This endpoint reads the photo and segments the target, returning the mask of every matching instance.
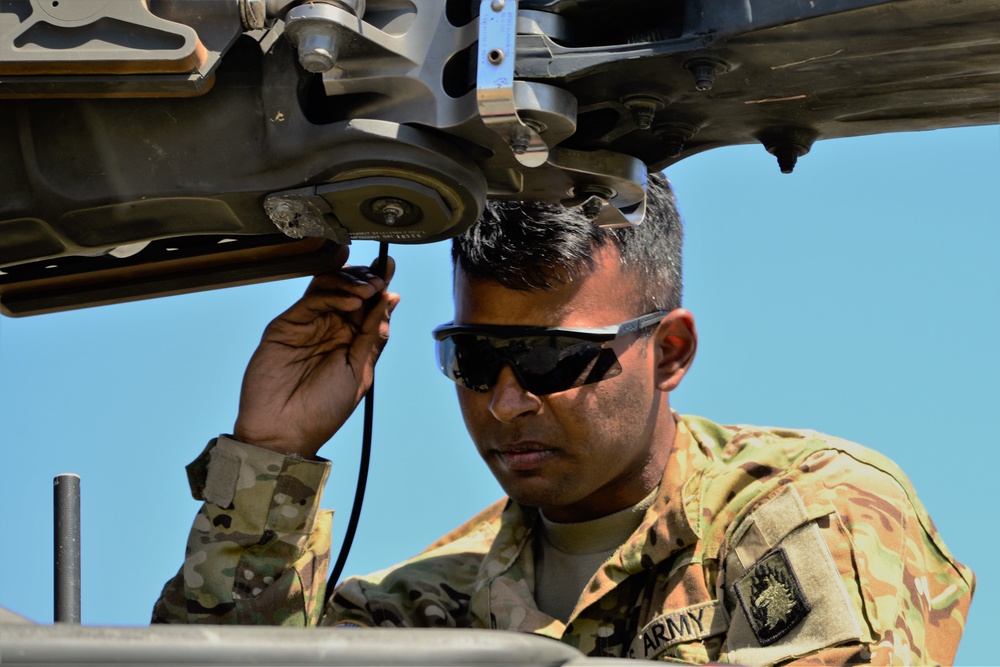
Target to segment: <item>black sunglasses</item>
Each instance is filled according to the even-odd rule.
[[[646,329],[659,323],[670,311],[657,311],[619,324],[596,328],[460,325],[450,323],[439,326],[433,332],[436,344],[439,367],[445,376],[464,387],[479,392],[487,392],[495,384],[503,365],[509,365],[522,388],[535,395],[550,394],[616,377],[622,370],[615,353],[605,345],[614,339]]]

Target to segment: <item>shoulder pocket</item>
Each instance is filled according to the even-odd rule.
[[[815,520],[809,516],[798,492],[789,484],[748,515],[734,533],[725,559],[724,596],[732,610],[732,619],[725,647],[727,661],[748,665],[771,664],[848,641],[863,639],[864,634],[850,597],[829,549]]]

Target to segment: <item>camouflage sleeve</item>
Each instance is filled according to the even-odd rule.
[[[827,531],[828,544],[833,551],[846,555],[837,562],[843,577],[854,577],[871,640],[858,656],[873,664],[953,664],[975,587],[975,578],[971,570],[957,561],[948,550],[905,475],[862,465],[849,457],[826,452],[813,455],[810,463],[829,466],[831,475],[841,479],[843,483],[825,484],[810,495],[813,502],[830,501],[838,510],[837,515],[829,518],[834,531]],[[862,468],[867,475],[859,476],[855,471]]]
[[[220,435],[187,469],[193,497],[204,502],[195,519],[186,545],[185,562],[175,577],[168,581],[153,609],[152,623],[260,624],[302,626],[318,625],[321,614],[328,566],[332,512],[319,509],[320,496],[331,468],[328,461],[309,461],[244,444]]]
[[[727,659],[742,664],[774,664],[792,660],[805,664],[952,664],[963,631],[975,581],[971,572],[951,556],[904,475],[889,461],[866,456],[863,462],[843,451],[830,449],[814,453],[784,474],[760,502],[750,504],[730,535],[730,549],[726,561],[726,575],[734,613],[727,641]]]

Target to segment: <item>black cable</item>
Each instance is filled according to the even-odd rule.
[[[357,530],[365,493],[370,461],[373,424],[374,378],[373,374],[372,383],[365,396],[364,417],[361,457],[357,484],[351,514],[339,554],[328,581],[324,598],[324,610],[329,602],[330,598],[343,570]],[[388,242],[380,242],[378,258],[374,268],[376,274],[384,278],[387,270]]]

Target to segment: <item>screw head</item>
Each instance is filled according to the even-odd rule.
[[[612,190],[600,184],[587,184],[577,189],[578,196],[584,199],[580,205],[581,213],[588,219],[593,220],[599,217],[604,205],[609,204],[616,195]]]
[[[530,131],[524,127],[517,127],[512,133],[509,142],[512,152],[516,155],[521,155],[525,154],[530,146],[531,138]]]
[[[389,226],[393,226],[402,218],[412,210],[408,203],[402,200],[390,197],[385,197],[375,200],[371,205],[371,209],[375,214],[380,215],[385,225]]]
[[[799,152],[795,146],[779,146],[774,149],[773,153],[777,159],[781,173],[786,174],[792,173],[799,157]]]
[[[700,128],[677,121],[658,126],[654,130],[654,134],[660,139],[663,150],[668,158],[676,158],[682,155],[687,141],[695,135]]]
[[[506,4],[505,0],[492,0],[491,5],[491,9],[496,12],[500,12],[505,8]]]
[[[328,51],[321,49],[316,49],[299,54],[299,62],[305,70],[312,73],[321,73],[333,68],[335,62]]]
[[[646,102],[635,102],[627,105],[632,114],[632,116],[637,128],[641,130],[649,130],[652,126],[657,108],[654,104]]]
[[[684,139],[678,135],[673,135],[663,139],[663,148],[667,157],[672,158],[680,157],[684,149]]]
[[[798,159],[807,154],[817,136],[816,131],[805,127],[780,127],[767,129],[758,136],[767,151],[776,157],[781,172],[785,174],[792,173],[796,165]]]
[[[393,226],[395,223],[405,212],[401,206],[395,205],[386,205],[381,211],[386,225]]]
[[[241,19],[245,29],[250,30],[264,29],[267,24],[267,13],[264,0],[240,0],[240,7]]]
[[[633,121],[638,129],[643,131],[651,129],[657,112],[664,108],[664,102],[659,98],[647,95],[636,95],[623,100],[624,107],[631,112]]]
[[[298,54],[299,62],[305,70],[314,73],[326,72],[335,66],[339,49],[339,41],[336,36],[314,29],[305,29],[299,37],[298,48]]]
[[[710,64],[701,64],[692,69],[695,79],[695,87],[698,91],[703,92],[709,91],[713,88],[716,75],[716,69],[714,65]]]
[[[581,211],[586,218],[593,220],[599,216],[602,208],[602,204],[599,198],[593,197],[582,204]]]

